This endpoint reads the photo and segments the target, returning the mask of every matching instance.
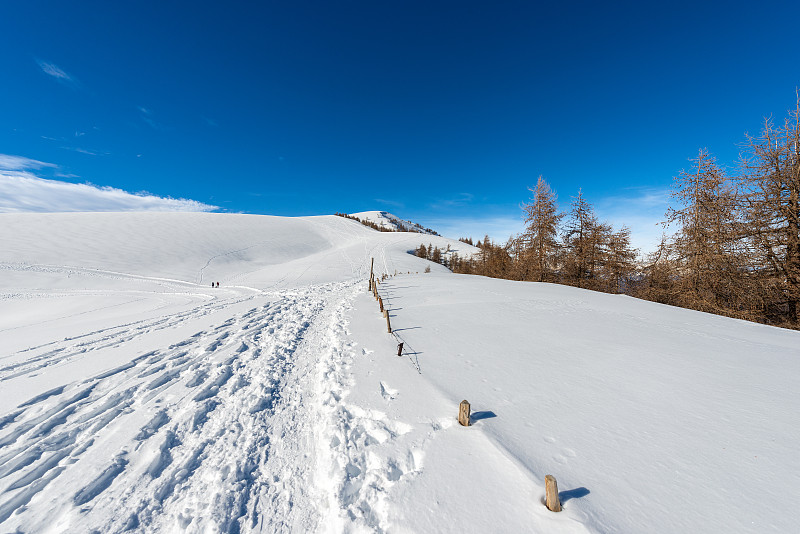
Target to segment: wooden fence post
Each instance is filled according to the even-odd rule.
[[[545,479],[546,487],[546,505],[548,509],[554,512],[560,512],[562,509],[558,493],[557,482],[554,476],[550,475],[546,475]]]
[[[402,342],[401,341],[398,345],[398,351],[397,356],[402,356],[402,354],[404,343]]]
[[[379,304],[380,310],[382,312],[384,312],[384,307],[383,302],[381,297],[380,296],[378,300]]]
[[[388,333],[392,334],[392,329],[391,327],[389,315],[387,311],[384,311],[385,317],[386,317],[387,329]]]
[[[470,405],[467,400],[463,400],[460,404],[459,407],[458,422],[463,426],[470,426]]]

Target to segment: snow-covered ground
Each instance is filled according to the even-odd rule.
[[[800,460],[797,455],[800,363],[800,333],[575,288],[462,276],[408,254],[419,245],[419,234],[380,233],[338,216],[291,218],[220,214],[73,214],[0,214],[0,532],[702,532],[790,532],[796,529],[795,499],[800,491]],[[390,334],[366,285],[372,257],[377,273],[393,275],[379,286],[395,331]],[[557,477],[565,511],[552,514],[542,504],[544,475]],[[472,402],[473,426],[461,427],[455,420],[460,400]],[[435,236],[424,236],[436,246],[472,253],[472,246]],[[397,341],[404,341],[404,356],[397,357]]]

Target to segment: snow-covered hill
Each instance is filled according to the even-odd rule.
[[[438,235],[437,231],[424,227],[418,223],[413,222],[408,220],[404,220],[390,213],[383,211],[366,211],[350,214],[350,215],[362,221],[373,223],[380,227],[390,229],[394,231],[407,231],[431,235]]]
[[[407,253],[420,244],[418,234],[373,231],[341,216],[290,218],[220,214],[1,214],[0,219],[0,532],[652,532],[791,532],[795,527],[794,496],[800,491],[796,384],[800,371],[800,333],[575,288],[461,276]],[[392,275],[378,286],[395,332],[390,335],[366,284],[372,258],[378,275]],[[565,511],[552,514],[541,503],[545,474],[557,477]],[[473,426],[461,427],[454,419],[461,399],[472,402]],[[468,245],[436,236],[424,236],[435,246],[473,253]]]

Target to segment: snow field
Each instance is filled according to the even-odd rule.
[[[527,469],[492,442],[482,430],[488,421],[480,418],[486,406],[473,402],[473,427],[461,427],[456,420],[459,399],[445,394],[429,379],[426,361],[430,354],[424,344],[410,337],[410,332],[422,330],[418,325],[407,323],[405,291],[431,275],[396,275],[378,286],[393,323],[394,336],[386,334],[385,322],[373,297],[365,289],[357,299],[350,327],[353,339],[362,340],[361,349],[356,351],[350,371],[355,386],[342,400],[340,409],[351,414],[344,421],[356,420],[356,428],[367,430],[367,439],[347,441],[350,458],[356,458],[356,468],[342,489],[346,496],[350,487],[367,484],[353,503],[345,501],[343,527],[332,532],[534,532],[587,533],[575,510],[553,515],[540,502],[544,495],[543,487]],[[397,357],[397,340],[404,340],[404,356]],[[370,429],[378,429],[378,435],[370,434]],[[458,381],[456,370],[450,379]],[[372,502],[385,505],[377,509]],[[381,432],[388,423],[389,432]],[[392,432],[398,425],[401,432]]]
[[[373,256],[381,269],[418,268],[419,260],[405,254],[407,237],[396,233],[387,242],[355,222],[335,217],[291,219],[185,214],[63,214],[36,217],[6,216],[0,233],[9,246],[0,253],[3,352],[0,356],[0,401],[10,409],[0,412],[0,524],[3,529],[49,532],[80,531],[319,531],[324,502],[341,473],[352,473],[352,467],[319,477],[318,458],[333,466],[329,444],[323,454],[314,447],[330,422],[330,391],[343,391],[346,373],[337,367],[349,353],[343,340],[344,312]],[[218,290],[205,285],[210,273],[224,283]]]
[[[448,401],[444,412],[454,420],[460,400],[468,399],[478,420],[467,432],[481,435],[489,445],[466,445],[466,439],[438,456],[442,462],[455,455],[501,472],[506,483],[521,474],[534,484],[520,484],[514,489],[526,495],[515,516],[547,514],[545,520],[575,520],[593,532],[785,532],[794,529],[792,496],[799,487],[800,460],[792,451],[798,437],[794,423],[800,404],[793,385],[800,374],[800,333],[632,299],[549,284],[531,284],[456,275],[397,276],[378,288],[389,297],[394,331],[412,348],[424,381]],[[540,506],[546,473],[557,477],[565,512],[552,514]],[[491,487],[488,503],[493,513],[508,499],[504,482]],[[432,458],[442,440],[435,440],[426,453],[426,471],[435,468]],[[464,508],[472,532],[481,514]],[[459,517],[462,509],[450,499],[442,508]],[[520,531],[520,527],[486,525],[487,531]],[[481,474],[463,480],[473,492]],[[532,520],[527,530],[552,530]],[[426,494],[422,481],[409,494]],[[437,478],[452,483],[453,474],[439,473]],[[503,457],[511,461],[505,467],[495,465]],[[557,531],[572,527],[559,523]]]
[[[796,415],[800,410],[795,384],[800,373],[800,333],[574,288],[460,276],[408,254],[423,241],[467,255],[473,247],[435,236],[375,232],[341,217],[282,218],[211,214],[2,214],[0,222],[0,420],[0,532],[547,532],[789,532],[795,527],[793,495],[800,489]],[[377,275],[399,273],[378,286],[395,330],[391,336],[366,283],[372,257]],[[542,503],[545,474],[557,476],[564,512],[551,514]],[[457,405],[463,398],[472,402],[473,426],[457,425]],[[404,356],[396,357],[398,340],[405,343]]]

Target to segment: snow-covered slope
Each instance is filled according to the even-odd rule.
[[[800,401],[794,385],[800,375],[800,333],[573,288],[460,276],[407,253],[420,244],[418,234],[376,232],[341,217],[286,218],[219,214],[2,214],[0,222],[0,532],[585,532],[789,532],[795,527],[793,496],[800,491],[797,417]],[[390,335],[366,284],[372,257],[377,274],[393,275],[379,285],[394,331]],[[565,511],[552,514],[540,503],[546,473],[557,477]],[[460,400],[472,402],[473,426],[466,428],[454,422]],[[423,240],[468,255],[473,247],[434,235]],[[398,340],[404,342],[403,357],[396,357]]]
[[[357,218],[362,221],[374,223],[380,227],[386,228],[397,231],[409,231],[431,235],[437,235],[439,234],[430,228],[426,228],[419,224],[408,220],[404,220],[390,213],[383,211],[366,211],[350,214],[350,215]]]

